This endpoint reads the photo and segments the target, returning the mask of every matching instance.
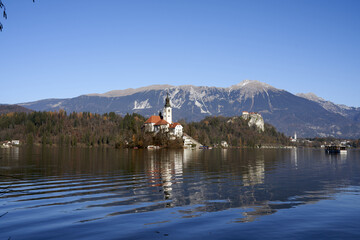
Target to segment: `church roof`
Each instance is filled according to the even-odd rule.
[[[177,123],[174,123],[170,124],[169,128],[174,128],[179,125],[181,126],[181,124],[176,122]]]
[[[161,120],[160,116],[156,116],[154,115],[152,116],[148,119],[147,120],[145,123],[156,123]]]
[[[162,125],[166,125],[170,124],[166,121],[167,120],[161,119],[159,121],[155,123],[155,126]]]

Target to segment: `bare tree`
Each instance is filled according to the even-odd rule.
[[[7,19],[7,15],[6,8],[2,1],[3,0],[0,0],[0,8],[3,13],[3,18],[6,19]],[[3,25],[0,20],[0,31],[4,30],[3,29]],[[35,2],[35,0],[31,0],[34,2]]]

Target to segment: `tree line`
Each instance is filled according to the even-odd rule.
[[[87,112],[73,112],[69,114],[62,110],[55,112],[42,112],[20,113],[15,112],[4,114],[0,116],[0,141],[15,139],[21,140],[22,143],[29,144],[63,145],[76,146],[80,145],[89,146],[97,146],[106,145],[119,147],[124,144],[130,139],[135,141],[139,133],[144,122],[144,117],[138,114],[128,114],[122,117],[112,112],[100,115]]]
[[[199,122],[194,122],[183,125],[185,132],[203,144],[211,146],[218,145],[223,141],[227,141],[230,146],[237,147],[260,147],[264,145],[290,145],[289,138],[282,133],[280,133],[271,125],[265,123],[265,131],[263,132],[258,130],[255,126],[249,127],[248,122],[250,120],[245,120],[240,117],[225,117],[220,116],[216,117],[207,117],[203,120]]]
[[[166,134],[161,134],[155,135],[143,132],[143,125],[146,119],[142,116],[135,113],[122,116],[118,115],[113,112],[102,114],[96,114],[88,112],[73,112],[69,114],[63,110],[52,112],[33,112],[29,113],[19,112],[14,112],[0,115],[0,141],[11,140],[15,139],[19,140],[24,144],[35,144],[69,146],[109,146],[118,148],[131,147],[137,147],[141,148],[150,145],[158,145],[168,147],[182,147],[182,141],[180,138],[172,142]],[[184,128],[185,132],[203,144],[210,146],[218,145],[223,141],[227,141],[230,146],[237,147],[255,147],[268,144],[275,145],[289,145],[289,139],[284,134],[277,132],[275,128],[269,124],[265,124],[265,131],[261,132],[255,127],[249,127],[248,122],[240,117],[208,117],[199,122],[186,123],[185,121],[180,121]]]

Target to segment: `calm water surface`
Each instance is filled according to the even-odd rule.
[[[208,150],[204,151],[184,150],[175,151],[165,150],[146,151],[141,150],[90,149],[72,148],[23,148],[0,149],[0,240],[41,239],[360,239],[360,150],[349,150],[346,155],[326,155],[323,150],[305,149],[275,150]]]

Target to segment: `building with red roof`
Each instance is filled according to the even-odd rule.
[[[148,119],[147,120],[144,124],[145,132],[155,132],[155,124],[161,120],[161,117],[160,116],[156,116],[154,115],[152,116]]]
[[[170,124],[169,129],[170,136],[171,135],[178,137],[181,137],[183,134],[183,126],[181,124],[176,122],[177,123],[174,123]]]
[[[145,132],[157,133],[161,131],[162,132],[169,133],[169,135],[176,137],[182,137],[183,133],[183,128],[181,124],[179,123],[173,123],[172,120],[172,109],[170,103],[169,95],[167,95],[165,103],[164,110],[165,117],[162,117],[162,116],[161,112],[158,117],[154,115],[147,119],[144,125]]]
[[[161,120],[160,116],[156,116],[154,115],[150,117],[145,123],[154,123],[154,124]]]
[[[166,132],[170,131],[168,129],[170,124],[165,120],[164,119],[160,119],[156,124],[155,122],[154,128],[155,126],[155,131],[157,132],[161,131],[162,132]]]

